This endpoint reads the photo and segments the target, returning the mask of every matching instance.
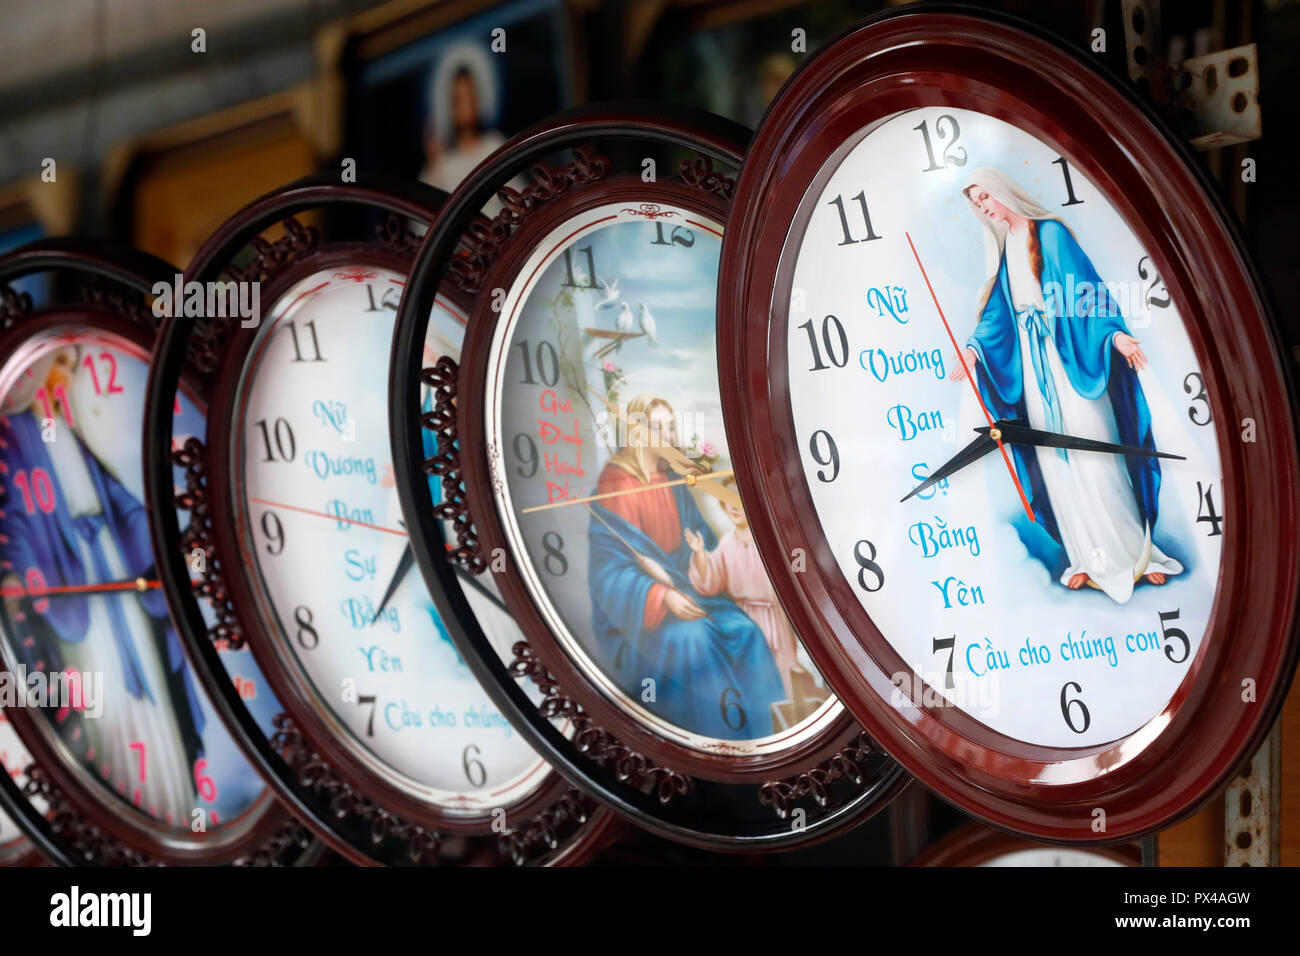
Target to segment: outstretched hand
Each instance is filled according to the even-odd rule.
[[[704,540],[700,534],[692,529],[688,528],[683,531],[684,540],[693,553],[702,553],[705,549]]]
[[[952,370],[950,376],[951,380],[959,382],[967,379],[967,370],[973,375],[978,356],[973,348],[968,347],[964,350],[965,368],[962,363],[962,356],[955,357]]]
[[[1126,360],[1129,366],[1136,371],[1143,371],[1147,366],[1148,362],[1144,353],[1140,347],[1139,340],[1125,333],[1115,333],[1113,340],[1114,347]]]

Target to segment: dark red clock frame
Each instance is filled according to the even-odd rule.
[[[506,566],[493,576],[526,639],[514,645],[515,660],[507,667],[477,627],[451,631],[458,648],[511,721],[568,777],[643,826],[682,842],[722,849],[773,849],[818,840],[859,822],[889,801],[908,781],[841,708],[799,744],[773,754],[741,755],[697,750],[648,730],[606,697],[550,630],[519,574],[494,503],[482,400],[488,386],[490,342],[500,316],[489,291],[509,287],[538,243],[559,224],[591,208],[614,201],[662,201],[724,223],[747,131],[714,117],[659,106],[591,107],[544,122],[515,138],[490,158],[459,188],[427,236],[400,307],[394,346],[392,409],[395,471],[418,562],[435,595],[456,595],[447,585],[454,561],[476,574],[487,572],[487,556],[500,547]],[[469,297],[471,319],[460,366],[444,358],[435,368],[420,369],[420,350],[434,293],[451,284]],[[434,385],[436,408],[422,416],[418,403],[421,383]],[[515,681],[526,676],[545,694],[540,705],[533,703]],[[421,442],[424,428],[437,433],[438,454],[426,460]],[[452,521],[460,538],[447,553],[440,528],[443,520]],[[490,222],[478,213],[492,196],[500,196],[503,208]],[[440,475],[445,501],[432,501],[426,477]],[[657,178],[649,183],[642,179],[644,158],[656,158]],[[560,717],[572,722],[573,734],[561,733],[551,722]],[[465,620],[462,596],[445,616]]]
[[[247,822],[198,835],[183,831],[164,834],[127,808],[117,813],[100,785],[73,762],[66,748],[52,741],[41,724],[46,718],[15,707],[6,713],[33,759],[21,792],[7,773],[0,773],[0,800],[36,846],[53,861],[66,865],[193,865],[307,863],[319,856],[319,847],[267,789],[245,813]],[[35,336],[57,329],[86,328],[123,339],[147,359],[157,337],[158,321],[150,307],[155,283],[171,284],[178,270],[153,256],[107,244],[64,240],[42,240],[14,251],[0,260],[0,364]],[[10,286],[16,279],[43,276],[47,290],[39,302]],[[190,368],[183,371],[188,392]],[[41,812],[32,801],[42,802],[47,809]]]
[[[741,493],[757,507],[751,524],[777,589],[815,659],[855,715],[890,754],[943,797],[994,825],[1051,841],[1114,842],[1155,830],[1191,812],[1216,791],[1264,739],[1296,667],[1297,548],[1300,484],[1291,385],[1264,293],[1228,216],[1187,152],[1133,94],[1097,71],[1083,54],[1007,18],[933,9],[901,11],[867,21],[810,58],[778,96],[757,132],[737,187],[735,220],[724,241],[718,335],[738,348],[720,353],[725,419],[733,437]],[[999,734],[953,707],[934,707],[919,699],[895,707],[890,675],[911,672],[861,607],[822,538],[795,440],[786,376],[787,313],[797,212],[806,192],[827,175],[823,165],[870,129],[902,111],[936,105],[980,110],[1030,131],[1086,172],[1137,233],[1179,306],[1206,378],[1224,468],[1224,549],[1219,588],[1208,629],[1185,679],[1161,715],[1125,739],[1080,749],[1034,747]],[[807,548],[809,568],[797,574],[781,559],[795,548]],[[1259,441],[1240,440],[1243,419],[1254,418]],[[1097,808],[1105,811],[1105,832],[1092,830]]]
[[[1007,855],[1028,850],[1056,850],[1055,845],[1037,843],[976,823],[970,823],[955,830],[938,840],[908,865],[915,867],[976,867]],[[1080,848],[1079,852],[1085,852],[1127,867],[1138,867],[1142,865],[1142,852],[1138,845],[1132,842],[1114,845]]]
[[[185,467],[188,486],[174,493],[175,507],[159,507],[151,516],[162,581],[181,618],[183,636],[194,655],[205,661],[204,682],[228,723],[288,804],[324,841],[353,862],[365,865],[580,863],[606,844],[615,818],[545,767],[546,781],[505,807],[505,831],[490,811],[447,811],[417,799],[374,771],[338,738],[336,725],[323,715],[316,695],[294,671],[298,666],[258,608],[264,601],[247,547],[252,535],[240,503],[243,488],[230,463],[231,436],[241,433],[242,372],[261,329],[243,328],[238,320],[215,317],[170,323],[159,344],[149,384],[146,469],[151,493],[161,502],[173,494],[172,464]],[[436,216],[445,195],[416,183],[345,183],[312,177],[259,198],[229,220],[203,245],[185,274],[184,281],[240,280],[260,283],[261,313],[269,315],[283,295],[306,277],[331,268],[382,268],[407,275],[420,240],[410,226],[427,226]],[[285,712],[275,718],[275,733],[268,739],[251,715],[216,651],[217,642],[249,648]],[[187,357],[198,372],[196,388],[209,407],[205,440],[191,439],[168,456],[177,372]],[[187,558],[199,549],[207,566],[192,585]],[[200,615],[200,600],[216,613],[217,623],[210,628]],[[178,509],[192,514],[188,530],[180,532]]]

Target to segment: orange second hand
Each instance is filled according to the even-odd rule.
[[[137,581],[101,584],[57,586],[37,589],[15,588],[0,589],[0,597],[27,597],[40,598],[51,596],[122,591],[135,591],[156,589],[162,586],[158,580],[146,581],[143,590]]]
[[[938,301],[925,269],[909,233],[904,233],[951,343],[991,430],[995,424],[975,382],[973,370],[968,367],[963,351],[957,345],[955,337]],[[1035,521],[1034,514],[1005,447],[1000,438],[995,438],[999,449],[1026,513],[1031,522]]]
[[[250,501],[268,506],[328,519],[348,524],[371,529],[404,537],[408,537],[406,532],[349,518],[312,510],[300,507],[258,498],[249,498]]]
[[[258,498],[250,498],[253,502],[297,512],[334,521],[342,521],[347,523],[404,537],[410,537],[407,533],[399,530],[371,524],[316,511]],[[450,551],[455,549],[452,544],[446,543],[445,550]]]

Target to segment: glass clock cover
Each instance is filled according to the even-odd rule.
[[[807,657],[769,582],[735,487],[717,385],[714,297],[723,225],[688,209],[652,202],[618,202],[595,206],[555,226],[518,270],[494,335],[484,414],[489,447],[501,453],[496,505],[528,589],[566,648],[598,686],[634,718],[669,739],[705,748],[727,741],[729,753],[760,753],[791,746],[840,711],[819,672]]]
[[[513,730],[461,660],[412,560],[392,472],[384,383],[396,306],[405,277],[387,268],[376,267],[331,268],[305,276],[282,296],[245,364],[232,433],[231,466],[240,501],[241,557],[254,576],[257,613],[274,639],[274,650],[357,759],[418,798],[447,809],[489,809],[520,800],[548,778],[550,769]],[[472,581],[465,591],[477,618],[506,655],[520,633],[489,584]],[[426,350],[430,363],[442,355],[458,357],[466,317],[454,306],[440,299],[431,318]]]
[[[792,258],[787,354],[790,408],[820,531],[866,611],[912,671],[956,706],[1008,737],[1042,746],[1073,747],[1110,741],[1134,732],[1166,708],[1199,647],[1214,598],[1221,558],[1223,486],[1204,375],[1177,307],[1131,227],[1088,177],[1041,140],[1005,121],[970,110],[934,107],[909,111],[876,126],[821,175],[801,210],[808,220]],[[978,428],[1009,421],[1027,430],[1109,444],[1112,450],[1007,441],[1009,462]],[[927,486],[926,479],[973,444],[983,456]]]
[[[742,172],[722,257],[719,329],[738,346],[719,355],[725,413],[736,436],[741,489],[763,503],[754,533],[790,615],[845,704],[899,761],[947,797],[999,826],[1054,840],[1115,841],[1161,826],[1209,796],[1268,726],[1296,657],[1294,555],[1276,546],[1277,528],[1296,525],[1296,435],[1268,305],[1228,221],[1185,155],[1136,101],[1067,46],[994,15],[906,9],[873,18],[808,60],[773,104]]]

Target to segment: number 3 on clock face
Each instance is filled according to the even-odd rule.
[[[894,676],[901,691],[936,693],[1003,735],[1035,745],[1078,748],[1122,738],[1162,712],[1187,672],[1209,618],[1219,575],[1224,506],[1219,455],[1205,380],[1180,313],[1131,227],[1081,169],[1017,126],[973,110],[935,107],[906,111],[873,128],[824,170],[802,201],[807,225],[793,255],[787,339],[789,398],[804,474],[823,535],[859,602],[911,672]],[[1010,421],[1056,444],[1005,440],[1006,458],[974,428]],[[973,442],[982,441],[966,462],[925,483]],[[1076,438],[1123,447],[1127,452],[1084,450]]]

